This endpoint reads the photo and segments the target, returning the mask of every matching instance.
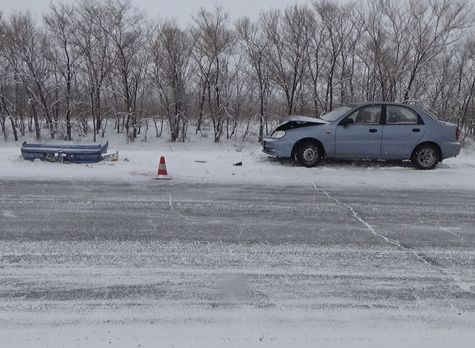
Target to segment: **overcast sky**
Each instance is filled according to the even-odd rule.
[[[280,8],[284,8],[289,5],[309,3],[309,0],[212,0],[131,0],[134,6],[145,11],[149,17],[161,17],[176,18],[180,23],[185,24],[191,20],[191,15],[197,11],[201,7],[205,7],[210,8],[218,4],[234,18],[246,15],[252,18],[256,18],[258,13],[263,10]],[[34,14],[40,14],[47,9],[51,1],[49,0],[1,0],[1,4],[0,9],[6,14],[10,13],[13,9],[18,9],[22,10],[29,9]],[[75,0],[66,0],[58,2],[66,2],[71,3]]]

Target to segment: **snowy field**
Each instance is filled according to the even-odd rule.
[[[20,159],[19,144],[1,144],[0,162],[0,346],[15,347],[259,347],[472,347],[475,339],[475,153],[470,147],[432,172],[417,171],[406,165],[381,163],[329,163],[313,169],[300,168],[287,161],[279,161],[262,154],[259,146],[251,143],[210,144],[209,139],[195,139],[187,144],[170,144],[161,140],[148,143],[111,142],[111,148],[120,152],[120,161],[87,165],[29,162]],[[171,182],[153,181],[160,155],[166,155]],[[242,168],[232,165],[243,161]]]
[[[166,157],[169,174],[178,182],[195,183],[262,184],[279,184],[306,185],[316,182],[319,186],[337,188],[363,188],[382,187],[390,189],[438,189],[475,190],[475,146],[463,150],[459,157],[446,160],[434,171],[427,172],[414,170],[409,164],[393,163],[327,163],[317,168],[310,169],[299,167],[288,161],[279,161],[262,153],[260,144],[227,141],[222,144],[213,144],[210,139],[192,138],[190,142],[171,144],[162,139],[154,139],[146,143],[140,141],[127,145],[120,137],[110,142],[109,152],[119,151],[119,159],[117,163],[107,162],[89,165],[68,165],[53,163],[24,161],[20,156],[20,144],[10,143],[0,145],[0,178],[31,179],[41,180],[58,179],[121,181],[133,182],[151,180],[157,172],[158,162],[162,155]],[[242,168],[232,165],[242,161]]]

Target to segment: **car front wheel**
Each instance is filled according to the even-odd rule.
[[[316,142],[309,141],[305,141],[297,146],[295,152],[295,156],[299,164],[306,167],[313,167],[317,165],[321,158],[320,150]]]
[[[418,169],[425,170],[431,170],[435,168],[438,164],[440,160],[439,150],[433,145],[427,143],[426,145],[422,145],[417,148],[414,153],[412,157],[412,162],[414,166]]]

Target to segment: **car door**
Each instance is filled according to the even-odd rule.
[[[381,150],[382,132],[382,122],[381,124],[382,109],[382,105],[370,105],[359,108],[343,119],[337,127],[335,133],[335,157],[352,159],[355,158],[365,158],[372,159],[379,158]]]
[[[383,128],[382,142],[381,157],[385,159],[409,159],[413,150],[425,133],[426,129],[422,119],[415,111],[407,107],[399,105],[387,105],[385,108],[385,120]]]

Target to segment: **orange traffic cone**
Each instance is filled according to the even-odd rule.
[[[158,171],[156,176],[155,179],[160,180],[171,180],[171,176],[168,175],[166,165],[165,157],[163,156],[161,156],[158,168]]]

